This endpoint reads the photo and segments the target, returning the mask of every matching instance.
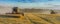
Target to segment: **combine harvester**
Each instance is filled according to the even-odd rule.
[[[17,8],[19,7],[13,7],[13,9],[12,13],[7,13],[4,15],[0,15],[1,16],[5,16],[10,17],[19,18],[20,16],[24,16],[24,13],[20,12],[21,11]]]

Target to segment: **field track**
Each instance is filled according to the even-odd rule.
[[[21,18],[12,18],[0,17],[0,24],[60,24],[60,15],[58,14],[39,14],[29,13],[25,13],[25,15],[20,17]]]

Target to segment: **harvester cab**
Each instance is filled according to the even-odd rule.
[[[24,16],[24,13],[19,11],[21,10],[17,7],[13,7],[12,15],[13,14],[20,14]]]

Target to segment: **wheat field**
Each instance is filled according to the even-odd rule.
[[[24,13],[25,15],[24,16],[20,16],[20,18],[14,18],[4,17],[0,17],[0,24],[60,24],[60,15],[58,14],[45,14],[33,13]]]

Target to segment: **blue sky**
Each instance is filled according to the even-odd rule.
[[[1,5],[5,6],[3,5],[8,6],[16,6],[26,8],[28,8],[33,7],[31,8],[36,7],[53,7],[55,5],[60,5],[60,0],[0,0],[0,5]]]
[[[32,3],[36,2],[34,3],[39,2],[44,2],[53,1],[55,0],[0,0],[2,2],[8,2],[6,3],[10,2],[14,3],[15,2],[27,3]]]

